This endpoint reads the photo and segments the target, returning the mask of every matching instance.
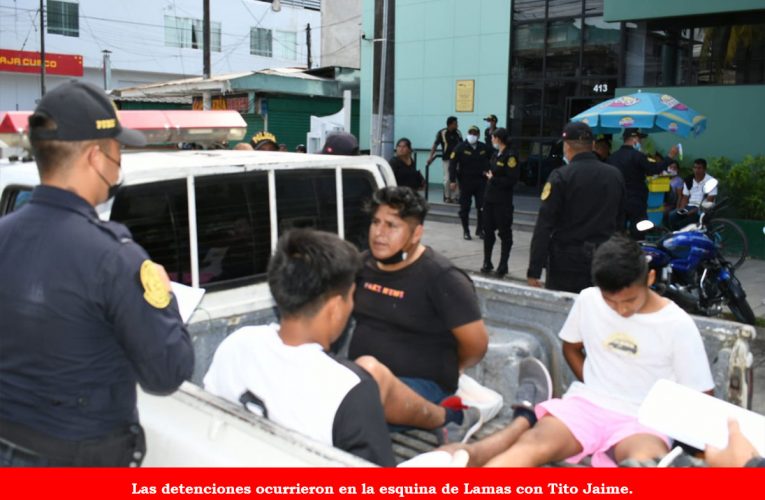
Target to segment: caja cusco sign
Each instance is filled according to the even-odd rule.
[[[40,52],[23,51],[0,49],[0,71],[8,72],[27,73],[39,73],[41,62]],[[53,75],[74,76],[83,76],[83,59],[81,55],[70,55],[50,53],[46,53],[46,59],[45,63],[46,73]]]

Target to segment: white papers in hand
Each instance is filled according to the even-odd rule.
[[[195,310],[201,301],[206,289],[192,287],[171,281],[171,289],[176,298],[178,305],[181,317],[184,323],[187,323]]]
[[[707,444],[720,448],[727,446],[728,440],[727,418],[734,418],[738,421],[741,431],[758,451],[761,456],[765,456],[765,416],[753,412],[668,380],[659,380],[652,388],[639,410],[638,418],[640,423],[682,442],[703,450]]]

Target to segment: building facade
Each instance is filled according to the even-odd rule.
[[[108,0],[44,0],[46,27],[45,34],[46,66],[46,87],[50,89],[71,78],[80,78],[111,89],[202,75],[203,71],[203,2],[199,0],[134,0],[127,2]],[[307,66],[309,49],[313,67],[321,66],[321,0],[282,0],[278,6],[270,0],[210,1],[211,35],[211,74],[219,74],[278,67]],[[32,109],[41,92],[39,69],[40,33],[39,0],[0,0],[0,110],[17,110]],[[106,63],[104,51],[109,51]]]
[[[520,152],[526,183],[539,187],[551,167],[560,162],[559,136],[564,125],[574,115],[603,100],[639,90],[669,93],[709,117],[705,134],[682,141],[687,156],[726,156],[737,160],[748,154],[765,154],[761,124],[765,111],[765,2],[761,0],[697,0],[693,2],[601,0],[389,0],[395,10],[389,48],[395,63],[388,86],[394,88],[393,136],[410,138],[417,149],[429,150],[437,130],[444,126],[447,116],[457,116],[463,131],[474,124],[484,127],[482,119],[490,113],[499,116],[499,125],[510,129],[516,149]],[[374,16],[383,0],[364,0],[362,32],[361,144],[367,148],[374,139],[373,128],[379,104],[380,68],[376,61],[382,42],[366,42],[382,35]],[[652,135],[657,150],[664,151],[682,139],[668,133]]]

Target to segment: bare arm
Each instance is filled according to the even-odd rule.
[[[584,347],[583,343],[572,343],[563,341],[563,355],[578,380],[583,381],[583,367],[585,358]]]
[[[689,199],[689,196],[683,195],[682,195],[679,200],[678,205],[678,209],[681,209],[686,207],[688,203]]]
[[[452,333],[457,341],[458,346],[457,351],[460,371],[473,366],[480,362],[487,350],[488,346],[488,335],[483,320],[478,320],[452,329]]]

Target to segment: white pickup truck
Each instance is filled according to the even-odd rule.
[[[389,166],[382,158],[366,156],[346,157],[280,153],[211,150],[125,153],[122,162],[126,181],[111,204],[98,207],[100,216],[125,223],[154,260],[164,265],[173,280],[208,290],[188,325],[197,354],[193,378],[168,398],[139,393],[139,413],[147,434],[146,466],[370,466],[367,462],[275,424],[204,391],[199,385],[222,338],[244,325],[274,321],[273,303],[265,281],[266,265],[279,234],[292,227],[312,227],[335,232],[362,248],[366,246],[368,221],[361,207],[375,189],[396,183]],[[489,353],[469,374],[510,401],[517,387],[517,368],[520,360],[532,354],[543,361],[552,373],[556,394],[561,394],[573,378],[563,359],[557,334],[573,302],[574,295],[545,291],[476,276],[474,280],[490,336]],[[745,407],[750,405],[752,356],[749,349],[755,330],[748,325],[696,317],[712,365],[717,397]],[[0,161],[0,215],[22,207],[39,180],[34,162]],[[428,433],[413,431],[392,436],[397,457],[402,461],[435,446],[435,438]],[[478,433],[478,437],[491,433],[510,419],[505,409]]]

